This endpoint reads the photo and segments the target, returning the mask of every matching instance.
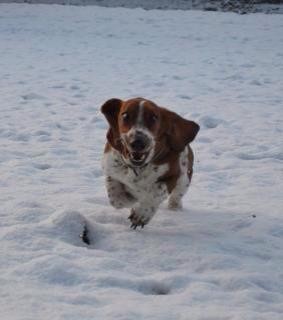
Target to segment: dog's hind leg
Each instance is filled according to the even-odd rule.
[[[168,208],[171,210],[181,210],[183,206],[182,205],[182,197],[184,196],[188,189],[190,182],[188,176],[184,175],[185,176],[180,176],[178,180],[177,181],[176,187],[173,189],[169,197],[168,202]]]
[[[184,196],[188,189],[192,178],[193,172],[193,163],[194,159],[192,150],[189,145],[188,145],[186,149],[184,151],[180,156],[180,172],[181,170],[180,176],[177,181],[175,187],[172,191],[169,197],[168,204],[168,208],[172,210],[181,210],[182,208],[182,197]]]

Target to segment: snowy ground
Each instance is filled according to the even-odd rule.
[[[187,11],[153,11],[83,7],[16,5],[0,5],[0,120],[0,184],[1,188],[0,231],[0,307],[2,320],[88,319],[237,320],[281,320],[283,313],[283,259],[282,176],[283,35],[283,22],[281,16],[224,14]],[[191,188],[185,199],[185,210],[180,213],[172,213],[163,206],[154,219],[144,230],[130,230],[127,210],[116,211],[108,205],[100,163],[107,125],[98,111],[101,104],[110,97],[128,98],[143,95],[201,124],[201,131],[193,145],[196,155],[195,174]],[[91,246],[84,245],[79,236],[86,221],[90,231]]]

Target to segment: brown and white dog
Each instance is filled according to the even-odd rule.
[[[106,177],[106,187],[111,205],[116,208],[131,208],[130,220],[134,229],[138,226],[144,227],[153,217],[162,201],[169,197],[168,207],[173,210],[182,208],[181,200],[188,188],[193,175],[193,152],[188,143],[192,142],[199,130],[199,125],[192,121],[186,120],[175,113],[158,106],[151,101],[141,98],[135,98],[125,101],[118,99],[111,99],[105,102],[101,108],[101,112],[105,115],[110,127],[107,134],[107,141],[104,152],[103,167]]]

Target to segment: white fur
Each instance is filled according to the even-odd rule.
[[[157,182],[159,177],[165,174],[169,168],[169,164],[157,165],[149,163],[145,167],[134,169],[127,165],[119,152],[113,149],[111,151],[104,154],[103,167],[106,177],[106,186],[110,202],[112,206],[118,209],[123,208],[132,208],[130,218],[134,226],[143,226],[149,222],[156,212],[159,206],[165,199],[169,197],[168,206],[171,210],[182,209],[182,204],[181,200],[188,188],[190,183],[188,175],[188,149],[187,148],[180,154],[179,163],[181,172],[176,184],[170,195],[170,197],[165,183]]]
[[[139,110],[137,120],[136,126],[141,127],[143,127],[144,123],[143,119],[144,109],[144,105],[145,101],[143,99],[141,102],[140,100],[139,106]]]
[[[134,225],[144,225],[152,218],[161,202],[165,200],[168,196],[167,186],[163,183],[157,182],[158,178],[162,176],[168,169],[168,164],[157,166],[158,165],[149,164],[142,168],[137,168],[133,169],[126,165],[119,152],[113,149],[111,151],[104,154],[103,167],[106,177],[106,186],[109,198],[112,205],[117,208],[132,207],[132,221]]]
[[[190,180],[188,174],[188,167],[189,163],[188,156],[188,150],[186,147],[185,150],[180,154],[179,161],[180,168],[181,172],[176,184],[175,188],[172,191],[169,198],[168,204],[168,208],[172,210],[178,210],[182,209],[182,198],[188,189],[188,188],[190,184]]]

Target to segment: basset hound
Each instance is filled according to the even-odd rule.
[[[194,155],[189,143],[193,141],[199,130],[199,125],[194,122],[185,119],[175,113],[157,105],[151,101],[141,98],[136,98],[125,101],[113,98],[107,101],[102,105],[101,110],[109,124],[103,160],[103,169],[106,176],[106,188],[111,205],[116,208],[132,208],[129,218],[131,222],[131,227],[135,229],[139,226],[143,228],[153,217],[162,201],[168,198],[168,205],[170,209],[175,210],[183,208],[181,200],[188,188],[192,178]]]

